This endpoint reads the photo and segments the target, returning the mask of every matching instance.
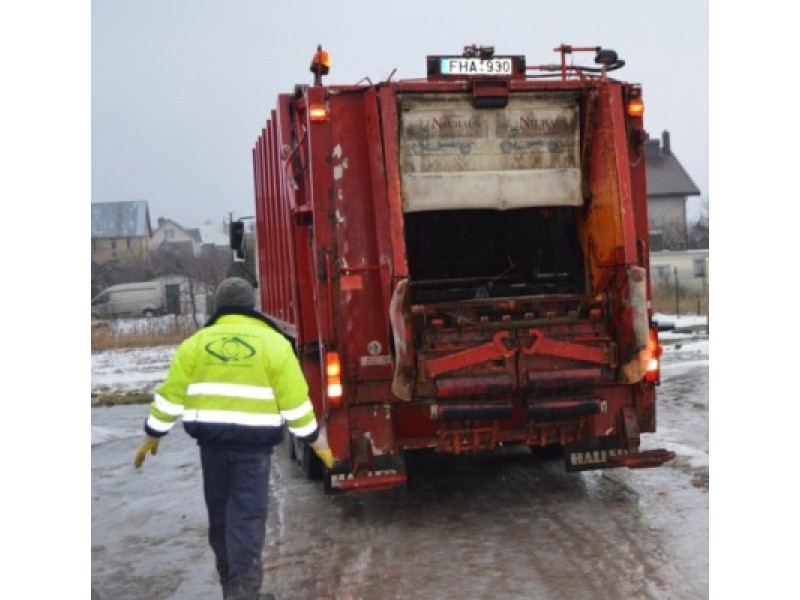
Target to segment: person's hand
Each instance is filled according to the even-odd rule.
[[[160,439],[152,436],[146,435],[144,440],[136,452],[134,461],[134,465],[137,469],[141,467],[145,459],[146,454],[149,452],[153,455],[157,454],[158,447]]]
[[[332,469],[334,462],[334,458],[331,450],[328,444],[326,430],[323,426],[319,431],[317,439],[310,445],[316,454],[327,468]]]

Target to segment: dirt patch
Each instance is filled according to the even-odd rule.
[[[697,488],[708,490],[709,488],[709,473],[708,469],[698,469],[694,474],[692,480],[692,485]]]
[[[137,404],[149,404],[153,399],[153,393],[135,392],[120,392],[116,393],[92,393],[91,400],[91,406],[111,406]]]

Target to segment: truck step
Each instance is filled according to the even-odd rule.
[[[673,460],[676,456],[674,452],[663,449],[650,450],[621,455],[610,456],[607,461],[614,466],[627,467],[632,469],[641,468],[649,468],[661,466],[666,462]]]
[[[371,492],[388,489],[405,484],[407,480],[407,475],[392,469],[385,470],[365,471],[355,475],[353,473],[345,474],[331,474],[330,488],[343,491],[360,492]]]

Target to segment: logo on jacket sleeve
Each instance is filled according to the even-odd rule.
[[[230,337],[222,337],[207,344],[204,348],[207,353],[224,362],[233,362],[250,358],[256,354],[256,350],[248,343],[236,336]]]

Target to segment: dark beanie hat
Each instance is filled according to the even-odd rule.
[[[255,296],[254,289],[250,283],[243,279],[238,277],[231,277],[222,281],[217,288],[215,294],[215,300],[217,307],[232,307],[253,308],[255,304]]]

